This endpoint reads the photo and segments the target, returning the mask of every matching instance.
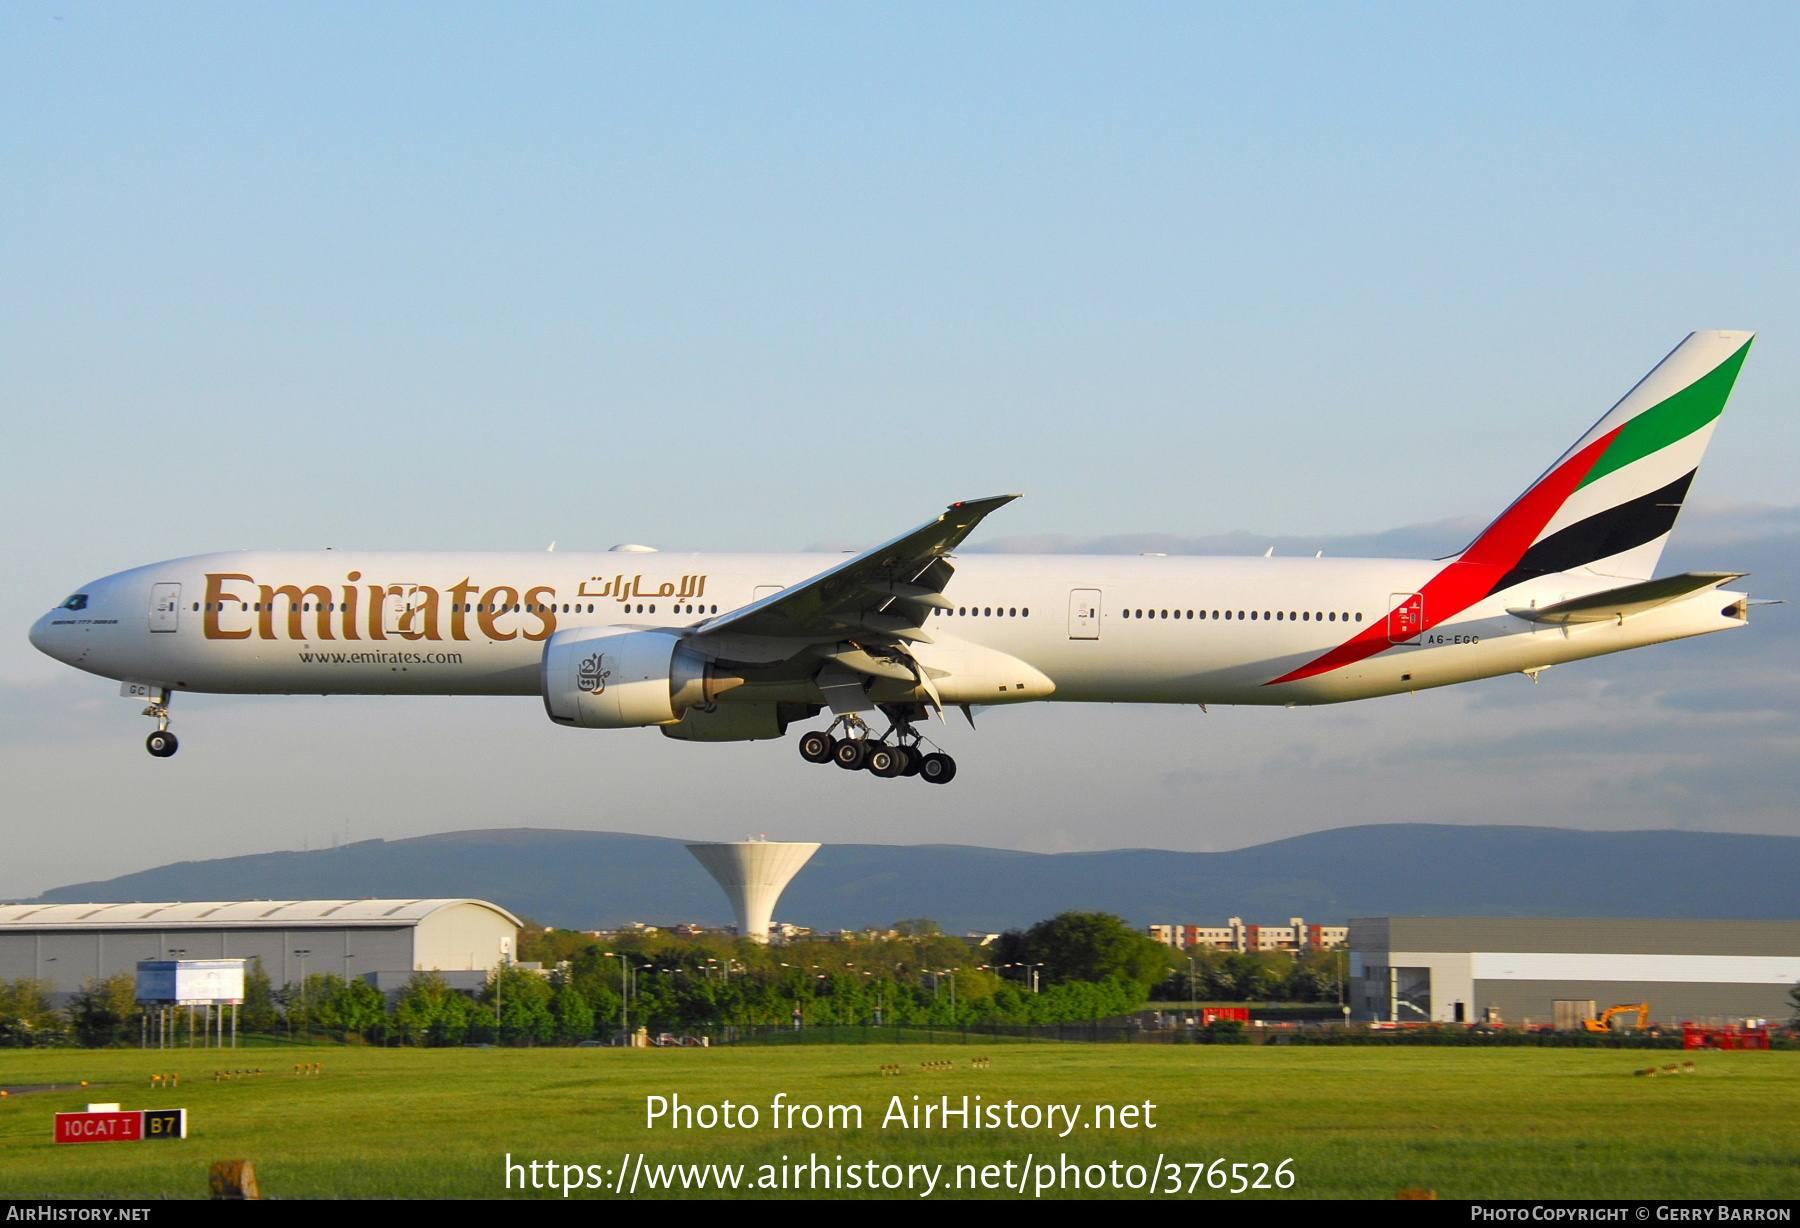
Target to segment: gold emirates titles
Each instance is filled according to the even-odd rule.
[[[278,639],[303,639],[469,641],[471,618],[485,639],[543,641],[556,632],[558,591],[553,585],[481,587],[468,578],[442,592],[430,586],[405,584],[358,584],[363,574],[352,570],[338,593],[325,584],[269,586],[243,573],[209,573],[202,609],[204,638],[209,640]],[[641,574],[629,578],[621,574],[609,580],[597,576],[581,583],[576,596],[585,599],[611,599],[621,604],[633,600],[697,600],[704,596],[707,575],[683,575],[679,585],[667,581],[646,588]],[[502,627],[501,620],[517,614],[536,619],[536,628]],[[227,626],[247,614],[254,615],[254,626]],[[304,623],[312,616],[316,635],[307,636]],[[284,619],[277,621],[277,603],[285,603]]]

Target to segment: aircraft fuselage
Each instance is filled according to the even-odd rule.
[[[237,552],[190,557],[119,573],[81,589],[85,607],[53,610],[31,629],[32,643],[60,661],[105,677],[186,691],[222,693],[538,695],[543,644],[559,629],[599,626],[691,630],[762,597],[803,582],[839,561],[826,554],[332,552]],[[1458,683],[1745,625],[1741,593],[1709,590],[1629,618],[1567,626],[1543,625],[1506,612],[1613,589],[1626,581],[1584,570],[1544,576],[1472,605],[1410,637],[1390,627],[1374,655],[1309,677],[1276,682],[1355,637],[1366,636],[1445,569],[1445,562],[1385,559],[961,554],[943,596],[952,606],[928,618],[922,630],[937,644],[973,643],[1028,663],[1055,685],[1048,699],[1068,702],[1290,704],[1335,702]]]

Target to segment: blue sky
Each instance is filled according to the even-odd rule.
[[[996,791],[967,790],[938,825],[814,815],[846,802],[776,748],[728,748],[708,763],[721,800],[744,778],[753,796],[708,806],[682,829],[604,736],[571,744],[530,706],[185,699],[193,732],[173,764],[149,764],[135,718],[104,682],[69,675],[24,644],[28,621],[87,578],[156,558],[237,546],[569,549],[637,539],[672,548],[778,549],[883,538],[955,498],[1020,489],[992,536],[1351,534],[1496,511],[1692,327],[1755,328],[1763,333],[1695,491],[1714,505],[1796,505],[1796,114],[1800,11],[1784,5],[711,5],[94,4],[19,2],[0,13],[0,510],[8,585],[0,597],[0,764],[19,785],[1,805],[27,831],[67,798],[118,866],[326,839],[342,810],[361,836],[528,821],[711,836],[783,821],[817,838],[1223,847],[1365,817],[1296,795],[1243,793],[1226,821],[1180,790],[1133,794],[1137,827],[1083,817],[1170,768],[1186,713],[1011,713],[1019,745],[991,752]],[[1685,821],[1776,831],[1782,807],[1689,799],[1643,810],[1642,827]],[[180,780],[186,817],[159,842],[130,837],[133,802]],[[0,894],[89,876],[50,838]],[[1728,762],[1742,743],[1684,727],[1683,750]],[[617,772],[621,813],[584,804],[592,771]],[[1402,796],[1434,796],[1425,765],[1384,768]],[[1070,777],[1068,758],[1103,745],[1105,771]],[[279,804],[246,805],[262,778],[285,781]],[[1321,764],[1355,737],[1307,734]],[[1630,825],[1630,807],[1565,820]],[[1501,803],[1446,821],[1505,821]]]

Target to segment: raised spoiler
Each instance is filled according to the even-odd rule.
[[[1717,588],[1750,573],[1696,572],[1644,581],[1542,607],[1508,608],[1508,613],[1530,622],[1563,625],[1617,621],[1646,612],[1697,593]]]

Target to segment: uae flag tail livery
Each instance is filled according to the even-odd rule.
[[[1399,605],[1383,622],[1268,685],[1299,681],[1369,658],[1530,581],[1562,572],[1617,578],[1622,586],[1651,578],[1753,341],[1753,332],[1704,331],[1690,334],[1453,560],[1421,589],[1416,602]]]

